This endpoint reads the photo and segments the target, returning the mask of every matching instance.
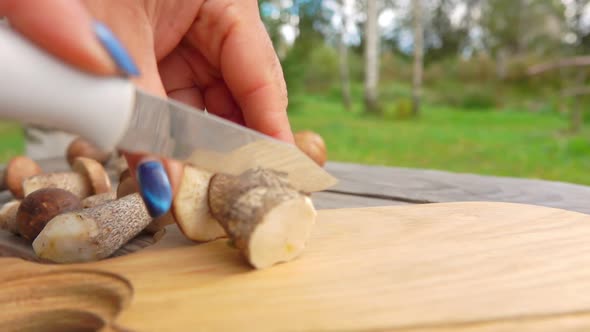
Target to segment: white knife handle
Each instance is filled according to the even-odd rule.
[[[57,129],[84,137],[106,151],[112,151],[125,132],[133,110],[136,89],[130,81],[120,78],[107,78],[90,75],[68,65],[44,51],[5,25],[0,23],[0,118],[14,121]]]

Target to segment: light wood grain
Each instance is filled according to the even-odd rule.
[[[35,262],[48,262],[43,259],[39,258],[35,253],[30,242],[19,236],[17,236],[5,231],[0,231],[0,257],[16,257]],[[145,232],[140,233],[112,254],[112,257],[122,256],[139,251],[154,244],[165,231],[166,230],[153,234]]]
[[[67,280],[68,270],[111,274],[128,281],[133,291],[125,308],[124,299],[112,300],[116,310],[78,308],[83,313],[92,314],[107,322],[115,320],[120,327],[138,331],[360,331],[590,331],[590,216],[562,210],[518,204],[468,202],[320,211],[316,229],[303,256],[293,262],[254,272],[224,240],[195,246],[172,227],[158,243],[139,252],[94,263],[61,266],[36,264],[14,259],[0,259],[0,289],[6,289],[13,280],[25,277],[23,283],[39,274],[58,273]],[[0,297],[0,314],[14,304],[10,297]],[[76,290],[81,278],[77,277],[71,283]],[[100,289],[108,288],[112,281],[106,281]],[[28,295],[18,301],[28,301]]]
[[[590,213],[590,187],[566,183],[529,179],[474,175],[431,170],[384,167],[331,162],[326,165],[326,169],[332,174],[339,179],[339,183],[328,191],[335,193],[343,193],[371,198],[397,200],[413,203],[426,203],[468,201],[493,201],[530,204],[558,208],[585,213]]]

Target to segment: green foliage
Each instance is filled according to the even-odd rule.
[[[408,98],[399,98],[393,103],[384,108],[383,114],[384,118],[391,120],[407,120],[413,118],[413,103],[412,99]]]
[[[338,98],[308,95],[303,98],[300,110],[292,115],[291,121],[295,130],[311,129],[320,133],[326,141],[329,160],[403,167],[439,169],[453,171],[508,176],[524,177],[573,182],[590,185],[590,177],[586,176],[590,165],[590,132],[586,131],[574,136],[562,136],[557,134],[569,125],[567,116],[554,113],[500,112],[463,112],[459,109],[439,106],[424,105],[419,121],[384,121],[374,117],[362,116],[360,101],[355,101],[355,112],[344,112]]]
[[[6,162],[12,157],[24,153],[25,149],[25,142],[24,133],[21,127],[15,123],[7,122],[0,122],[0,162]]]
[[[565,8],[562,2],[558,0],[487,0],[482,2],[483,6],[481,23],[484,33],[483,41],[491,52],[495,55],[501,49],[506,51],[510,54],[520,53],[526,49],[544,53],[551,53],[560,42],[561,36],[557,33],[555,28],[561,28],[564,22]]]
[[[493,94],[493,90],[478,87],[476,88],[467,88],[461,97],[459,107],[468,110],[490,110],[496,106],[495,98]]]

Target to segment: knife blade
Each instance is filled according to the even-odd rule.
[[[253,167],[263,167],[285,172],[295,187],[306,192],[320,191],[335,184],[337,180],[295,146],[236,124],[217,116],[176,101],[155,96],[139,89],[130,81],[122,77],[100,77],[80,71],[51,56],[4,24],[0,25],[0,117],[25,123],[57,129],[85,137],[101,148],[110,151],[115,147],[131,152],[142,152],[191,163],[214,172],[238,173]]]
[[[171,99],[164,99],[150,94],[137,88],[135,94],[135,105],[125,133],[117,146],[122,150],[147,152],[168,158],[183,160],[202,168],[217,172],[237,174],[249,168],[258,167],[269,168],[286,173],[294,185],[304,191],[311,192],[323,190],[335,184],[337,180],[295,146],[234,123],[218,116]]]

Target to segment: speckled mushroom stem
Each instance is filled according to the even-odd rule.
[[[239,176],[224,174],[215,174],[211,180],[209,187],[209,204],[212,215],[223,227],[236,246],[255,268],[264,268],[281,262],[285,262],[293,259],[301,254],[315,222],[316,212],[309,197],[295,189],[288,183],[285,175],[277,172],[258,168],[244,172]]]
[[[81,201],[83,209],[84,208],[90,208],[102,205],[112,201],[116,199],[116,193],[114,192],[107,192],[105,193],[89,196],[85,198]]]
[[[33,243],[33,249],[38,256],[58,263],[68,263],[92,261],[103,259],[108,257],[148,226],[152,220],[139,194],[135,193],[106,203],[95,207],[59,215],[52,219],[45,227]]]

